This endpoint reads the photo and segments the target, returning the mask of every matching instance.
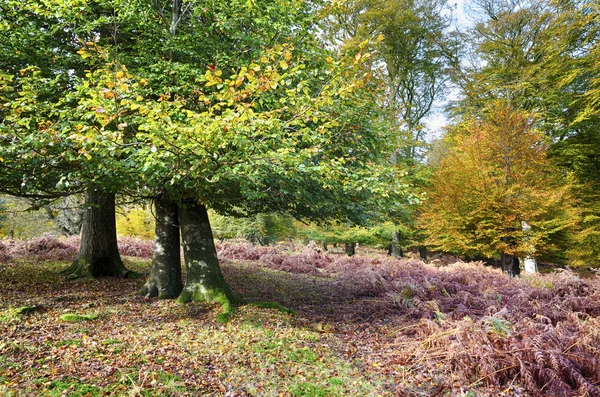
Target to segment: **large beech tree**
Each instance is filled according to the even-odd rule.
[[[534,117],[528,113],[514,108],[506,102],[499,100],[491,104],[480,117],[467,119],[449,139],[451,146],[434,175],[433,184],[428,193],[428,200],[421,217],[421,225],[428,236],[427,243],[437,249],[469,255],[502,256],[506,271],[510,271],[513,261],[511,256],[526,257],[536,257],[553,250],[558,236],[573,224],[572,201],[563,177],[552,165],[547,156],[548,147],[544,134],[534,128]],[[531,231],[523,226],[523,221],[531,226]]]
[[[51,77],[42,78],[39,65],[18,69],[4,80],[2,93],[12,102],[3,119],[9,145],[3,153],[6,167],[15,167],[23,157],[29,190],[54,192],[74,185],[116,191],[156,198],[157,218],[156,248],[150,275],[143,292],[148,296],[173,297],[180,293],[180,301],[199,300],[218,301],[227,308],[237,300],[223,279],[217,262],[206,208],[233,215],[284,209],[299,218],[342,217],[362,222],[377,208],[375,195],[387,193],[382,184],[389,173],[382,169],[380,154],[388,140],[377,121],[379,110],[372,100],[374,87],[361,65],[371,54],[361,47],[341,60],[321,47],[311,31],[306,2],[238,2],[200,7],[194,3],[176,0],[137,2],[99,1],[80,6],[48,3],[29,11],[37,15],[59,15],[55,22],[80,41],[67,54],[78,59],[85,67],[64,72],[69,78],[56,97],[46,100],[40,93]],[[35,173],[37,153],[22,157],[39,138],[56,154],[47,160],[53,171],[45,178]],[[182,286],[178,258],[178,225],[181,229],[187,272],[186,284]],[[62,158],[74,161],[73,171],[67,173]],[[95,274],[80,262],[73,270]],[[5,182],[20,182],[13,173]],[[10,5],[19,10],[19,2]]]
[[[515,106],[537,114],[536,127],[551,137],[550,155],[573,179],[572,194],[577,197],[580,215],[578,229],[574,232],[568,254],[571,260],[587,264],[600,262],[599,238],[600,230],[598,199],[598,161],[596,153],[600,150],[598,132],[600,120],[598,87],[599,75],[600,10],[595,2],[542,0],[528,1],[476,0],[477,22],[465,37],[465,48],[471,48],[473,63],[462,62],[456,65],[455,75],[462,94],[455,110],[459,113],[477,112],[491,101],[503,98]]]
[[[0,63],[2,67],[0,74],[0,138],[0,189],[3,193],[43,200],[50,200],[75,193],[86,191],[85,215],[83,221],[81,250],[78,259],[67,271],[71,276],[122,276],[128,273],[119,257],[114,222],[114,198],[121,181],[116,170],[103,169],[103,157],[90,162],[81,162],[90,155],[78,149],[78,144],[68,137],[79,125],[73,114],[77,101],[72,92],[89,65],[75,53],[89,34],[82,36],[71,14],[84,9],[85,4],[77,1],[60,5],[54,3],[20,2],[7,0],[0,3]],[[66,7],[77,11],[62,12]]]

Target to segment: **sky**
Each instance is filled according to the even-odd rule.
[[[443,110],[444,106],[450,101],[458,98],[458,92],[450,90],[447,94],[445,100],[438,100],[434,106],[435,108],[428,117],[424,119],[428,130],[427,141],[431,142],[442,137],[444,132],[444,128],[449,124],[448,118],[444,115]],[[468,7],[466,4],[465,0],[455,0],[455,15],[454,22],[457,27],[464,28],[473,24],[472,19],[469,18],[468,13]],[[453,4],[451,0],[449,4]]]

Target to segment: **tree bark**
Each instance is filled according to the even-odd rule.
[[[518,257],[506,253],[502,253],[502,263],[503,271],[509,275],[515,277],[520,275],[520,265]]]
[[[172,201],[166,198],[162,197],[154,200],[156,224],[155,232],[154,249],[150,274],[146,283],[139,293],[147,298],[170,299],[177,298],[183,289],[180,250],[180,238],[177,205]]]
[[[85,209],[82,226],[80,248],[78,257],[71,266],[62,272],[71,277],[101,277],[105,276],[120,277],[125,277],[129,274],[120,257],[118,250],[115,217],[115,194],[107,193],[97,188],[89,188],[85,194]]]
[[[224,311],[216,318],[220,321],[227,321],[233,304],[243,303],[232,291],[226,282],[220,268],[207,211],[204,205],[187,201],[179,209],[179,218],[182,235],[184,254],[184,260],[186,268],[186,283],[178,299],[178,303],[184,303],[192,301],[215,302],[222,305]]]
[[[323,240],[322,243],[322,248],[324,252],[327,252],[328,250],[328,244],[326,240]]]
[[[424,246],[418,246],[417,248],[419,255],[420,259],[425,262],[427,261],[427,248]]]
[[[344,249],[345,247],[345,252],[348,256],[352,256],[355,255],[355,248],[356,244],[354,243],[345,243]]]
[[[400,247],[401,232],[399,231],[394,231],[392,235],[392,241],[390,249],[389,255],[393,257],[399,258],[403,257],[403,251],[401,245]]]

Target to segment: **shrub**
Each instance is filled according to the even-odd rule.
[[[33,259],[39,261],[59,261],[68,262],[76,259],[79,249],[80,239],[78,236],[66,238],[58,238],[52,235],[44,235],[44,236],[32,239],[28,241],[7,239],[0,240],[0,263],[4,263],[13,259],[24,258]],[[118,242],[121,255],[138,257],[148,259],[152,257],[153,249],[153,241],[130,237],[121,237]]]

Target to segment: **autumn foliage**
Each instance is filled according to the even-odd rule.
[[[435,172],[432,185],[428,193],[429,199],[421,218],[421,225],[428,235],[427,243],[440,250],[464,253],[471,255],[482,254],[490,257],[503,253],[520,256],[535,256],[554,250],[562,232],[572,224],[573,214],[569,209],[572,203],[564,176],[552,165],[547,153],[548,146],[544,135],[536,129],[534,115],[514,108],[505,101],[496,101],[486,109],[481,118],[467,118],[448,139],[451,146]],[[533,228],[528,232],[523,231],[523,221]]]

